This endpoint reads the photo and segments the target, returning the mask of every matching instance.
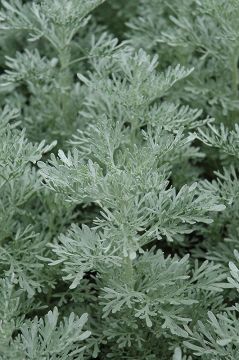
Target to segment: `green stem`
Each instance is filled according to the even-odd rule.
[[[238,85],[239,81],[238,72],[238,57],[236,53],[233,57],[232,70],[232,83],[233,97],[235,100],[238,99]]]
[[[60,90],[60,94],[59,99],[60,103],[59,103],[62,113],[62,118],[67,127],[67,94],[65,90],[65,89],[69,87],[70,83],[70,77],[69,66],[71,59],[70,46],[66,46],[59,52],[60,68],[59,81],[61,89],[63,89],[63,91]]]
[[[70,66],[78,62],[80,62],[84,60],[89,59],[89,56],[85,55],[87,56],[84,56],[80,58],[75,59],[68,63],[67,66]]]
[[[69,65],[71,62],[71,55],[70,46],[65,46],[59,53],[60,67],[61,77],[61,81],[63,81],[62,85],[65,85],[65,81],[68,77],[66,76],[68,72]]]
[[[239,81],[238,70],[238,57],[237,52],[235,52],[233,53],[232,62],[232,68],[231,72],[232,76],[232,100],[238,100],[238,85]],[[238,112],[235,108],[232,112],[231,117],[232,122],[234,123],[237,119],[238,116]],[[230,121],[230,117],[228,117],[229,122]],[[227,125],[232,125],[230,124],[229,124]]]
[[[100,57],[97,55],[86,55],[84,56],[83,56],[79,58],[73,60],[66,65],[69,66],[70,66],[74,64],[85,60]]]
[[[52,288],[50,288],[48,294],[47,293],[47,297],[46,301],[48,306],[50,306],[52,294]]]
[[[131,285],[132,288],[134,288],[135,281],[134,274],[133,262],[132,261],[129,257],[129,255],[126,259],[125,268],[125,279],[127,284]]]

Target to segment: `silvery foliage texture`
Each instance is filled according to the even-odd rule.
[[[102,359],[161,360],[192,360],[200,357],[204,360],[239,359],[238,301],[239,281],[239,185],[238,172],[239,126],[238,72],[239,42],[238,31],[239,5],[237,0],[134,0],[130,1],[78,0],[0,0],[0,7],[0,155],[0,360],[7,360],[81,360]]]

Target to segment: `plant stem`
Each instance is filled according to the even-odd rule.
[[[70,47],[66,46],[59,52],[60,67],[59,82],[61,87],[60,91],[60,95],[59,97],[60,105],[59,103],[62,112],[62,116],[61,117],[63,120],[66,126],[67,126],[67,94],[66,89],[69,87],[70,83],[70,79],[69,64],[71,60],[71,54]]]
[[[234,54],[233,58],[232,71],[232,82],[233,98],[236,99],[238,98],[238,84],[239,80],[238,73],[238,58],[237,54]]]
[[[126,258],[125,271],[125,279],[127,284],[131,285],[131,286],[133,290],[135,282],[134,275],[134,270],[132,261],[129,256]]]
[[[239,81],[238,70],[238,56],[236,51],[234,51],[232,59],[232,98],[234,101],[238,100],[238,85]],[[237,120],[238,112],[235,108],[232,112],[232,116],[231,118],[233,123]]]

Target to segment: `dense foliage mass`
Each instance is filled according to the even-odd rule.
[[[239,306],[238,302],[239,280],[239,94],[238,90],[239,28],[239,0],[29,0],[0,0],[0,189],[0,360],[103,360],[107,359],[156,360],[239,360]]]

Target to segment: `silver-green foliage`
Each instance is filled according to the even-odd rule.
[[[236,0],[207,0],[133,1],[124,6],[113,0],[108,4],[102,0],[54,0],[12,1],[1,0],[0,5],[0,107],[0,273],[0,360],[110,359],[149,360],[238,359],[238,307],[237,302],[239,285],[238,254],[239,218],[238,153],[239,132],[238,127],[238,22],[239,6]],[[113,31],[121,35],[120,39],[114,38]],[[115,18],[107,18],[114,12]]]

